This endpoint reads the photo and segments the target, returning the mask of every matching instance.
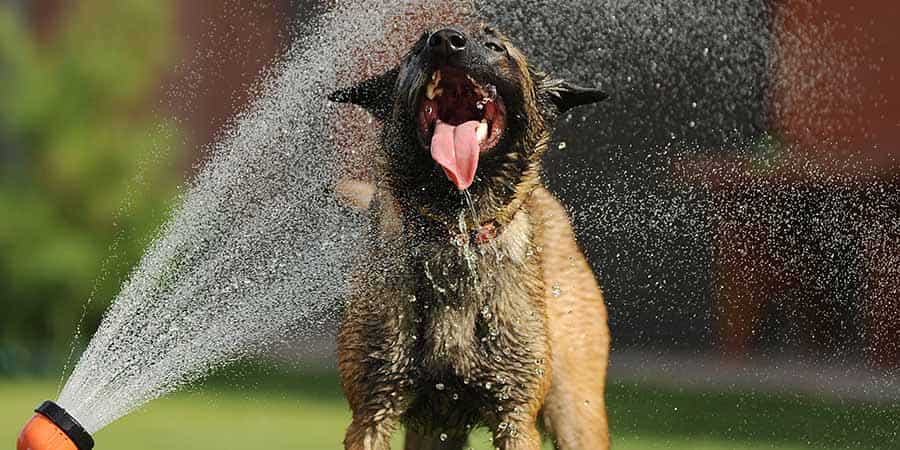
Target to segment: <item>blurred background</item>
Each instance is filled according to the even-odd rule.
[[[606,291],[614,342],[609,399],[611,422],[621,448],[898,448],[900,349],[900,67],[900,13],[889,0],[850,5],[841,1],[748,1],[741,12],[753,26],[709,39],[688,34],[677,46],[660,39],[672,30],[666,20],[642,25],[658,54],[637,53],[615,40],[635,37],[627,22],[594,31],[592,23],[572,27],[576,33],[598,32],[612,54],[575,48],[561,56],[544,45],[526,16],[506,28],[536,60],[576,75],[579,56],[604,60],[602,81],[613,93],[612,103],[565,119],[547,161],[548,182],[571,208],[580,239]],[[250,101],[266,70],[294,43],[296,26],[328,6],[300,0],[249,1],[7,0],[0,2],[0,397],[19,407],[0,413],[0,440],[10,442],[30,407],[51,393],[71,349],[82,349],[121,285],[221,131]],[[330,335],[318,342],[308,343],[213,379],[206,389],[159,402],[105,430],[100,442],[130,448],[181,448],[254,448],[253,439],[284,427],[299,430],[268,448],[335,448],[348,415],[334,380]],[[206,433],[228,437],[211,443],[172,432],[172,413],[203,424]],[[240,424],[247,436],[228,436],[228,423]]]

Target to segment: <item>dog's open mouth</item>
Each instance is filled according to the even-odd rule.
[[[473,183],[480,153],[491,149],[499,143],[505,128],[505,108],[495,86],[476,82],[473,78],[460,69],[447,67],[433,72],[429,83],[422,94],[417,120],[420,137],[424,146],[430,149],[432,157],[442,168],[450,181],[460,190],[465,190]]]

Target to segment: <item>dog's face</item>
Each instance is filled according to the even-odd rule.
[[[503,204],[515,191],[526,176],[536,177],[540,157],[546,147],[549,126],[559,114],[575,106],[599,101],[606,97],[600,90],[579,87],[561,80],[551,78],[530,67],[524,55],[505,37],[490,26],[466,33],[458,28],[445,28],[423,33],[399,66],[380,76],[332,94],[330,100],[360,104],[385,122],[384,145],[392,175],[403,189],[429,192],[434,199],[459,199],[459,191],[470,190],[481,199],[490,198],[492,203]]]

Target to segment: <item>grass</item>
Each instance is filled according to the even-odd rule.
[[[694,450],[829,449],[885,450],[898,448],[897,428],[900,423],[900,406],[845,405],[801,397],[788,397],[756,393],[728,393],[692,392],[613,382],[607,395],[615,450],[690,449]],[[214,380],[201,390],[178,394],[154,402],[96,433],[97,449],[170,449],[337,449],[350,416],[333,374],[287,376],[283,375],[266,375],[262,384],[244,388],[221,380]],[[0,379],[0,444],[9,448],[36,403],[55,396],[55,383],[36,380]],[[471,441],[473,449],[489,449],[487,435],[479,431]],[[399,433],[392,448],[401,448]],[[264,375],[253,373],[250,379]]]

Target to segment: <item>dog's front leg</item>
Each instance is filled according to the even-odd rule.
[[[371,354],[350,364],[343,364],[341,369],[344,386],[353,414],[353,420],[346,433],[344,442],[346,450],[389,450],[391,437],[398,427],[400,418],[409,406],[409,388],[411,383],[405,373],[405,352],[399,348],[392,348]]]
[[[536,426],[536,421],[532,414],[511,413],[505,416],[501,416],[499,423],[491,426],[494,447],[501,450],[540,450],[542,445],[541,436]]]
[[[345,450],[390,450],[390,437],[397,428],[398,422],[396,415],[379,421],[371,421],[361,418],[360,420],[354,419],[347,431],[344,442]]]
[[[351,401],[353,420],[346,433],[344,442],[346,450],[389,450],[391,437],[398,427],[400,418],[409,405],[408,388],[410,384],[403,371],[396,366],[386,365],[373,372],[362,372],[357,375],[360,382],[351,387],[345,381],[345,388]],[[364,367],[372,362],[367,361],[356,367]],[[403,358],[399,353],[395,358]]]
[[[346,450],[389,450],[391,436],[398,426],[400,418],[409,406],[411,388],[409,346],[412,338],[406,330],[411,327],[410,320],[403,307],[391,300],[409,297],[394,293],[385,293],[366,298],[357,298],[345,313],[338,338],[338,363],[342,385],[353,414],[353,420],[347,431],[344,442]]]

